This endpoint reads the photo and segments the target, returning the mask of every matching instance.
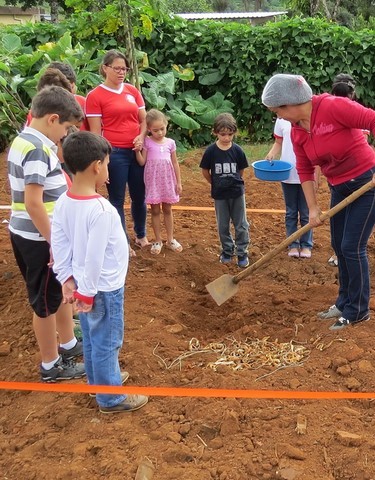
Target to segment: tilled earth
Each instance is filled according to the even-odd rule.
[[[287,399],[178,397],[152,396],[146,407],[131,414],[103,415],[87,394],[0,390],[0,480],[134,479],[138,465],[147,456],[155,467],[153,480],[375,480],[375,405],[372,399],[320,399],[319,392],[375,392],[374,320],[335,333],[328,330],[330,322],[317,320],[316,313],[334,302],[337,291],[337,270],[326,263],[331,254],[328,224],[314,231],[315,248],[311,259],[289,259],[284,251],[241,282],[238,293],[220,307],[216,305],[204,286],[224,273],[236,274],[238,270],[234,264],[226,268],[217,261],[220,251],[213,210],[181,207],[212,207],[208,186],[201,176],[198,166],[201,152],[197,151],[185,158],[181,166],[184,189],[179,208],[175,210],[175,236],[185,246],[181,255],[165,250],[156,258],[147,250],[137,250],[137,256],[131,260],[126,292],[126,333],[120,357],[122,367],[131,373],[128,385],[161,387],[318,392],[308,400]],[[31,325],[31,311],[27,303],[24,286],[12,255],[7,228],[8,210],[1,209],[0,236],[0,381],[38,382],[39,357]],[[255,180],[251,168],[246,172],[247,200],[251,225],[251,262],[257,261],[285,238],[281,185]],[[6,156],[1,154],[0,204],[9,206],[9,193],[6,177]],[[323,185],[320,194],[321,208],[328,209],[328,189]],[[373,238],[368,247],[373,270],[375,248]],[[236,356],[229,358],[228,353],[237,345]],[[215,349],[223,349],[228,348],[221,358]]]

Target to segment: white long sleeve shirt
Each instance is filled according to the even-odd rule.
[[[124,285],[128,267],[129,253],[128,243],[117,210],[105,199],[99,195],[85,197],[72,195],[69,191],[61,195],[56,204],[53,217],[51,243],[54,262],[53,268],[59,280],[63,285],[72,275],[77,285],[77,292],[79,297],[93,298],[100,291],[107,292],[116,290]]]

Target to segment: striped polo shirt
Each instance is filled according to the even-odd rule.
[[[43,201],[48,215],[51,220],[56,200],[67,190],[66,181],[61,168],[59,160],[56,154],[57,148],[53,142],[40,132],[31,127],[27,127],[13,140],[8,156],[8,176],[10,184],[12,201],[9,228],[11,232],[29,240],[44,241],[44,239],[34,225],[25,207],[25,185],[34,184],[43,186]]]

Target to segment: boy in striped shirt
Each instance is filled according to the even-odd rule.
[[[60,87],[52,86],[41,90],[33,99],[31,109],[33,120],[13,141],[8,156],[8,174],[11,190],[12,208],[9,226],[11,242],[16,261],[26,284],[29,301],[33,311],[33,326],[41,356],[40,372],[42,381],[50,382],[81,377],[85,375],[84,365],[76,363],[70,359],[82,353],[82,347],[74,336],[70,305],[62,304],[62,289],[51,268],[53,261],[50,255],[51,223],[54,206],[57,199],[68,188],[57,155],[57,144],[67,133],[68,128],[84,118],[82,110],[72,94]],[[58,330],[60,345],[57,344],[56,331]]]

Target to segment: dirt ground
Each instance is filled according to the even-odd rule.
[[[316,313],[334,302],[337,290],[336,269],[327,264],[330,253],[328,224],[315,231],[315,244],[312,259],[289,259],[284,251],[240,284],[239,292],[219,308],[206,291],[205,285],[225,273],[236,274],[239,270],[235,265],[223,266],[217,261],[220,251],[213,210],[175,209],[175,235],[185,248],[180,255],[164,249],[160,256],[152,256],[148,250],[137,250],[137,256],[131,260],[126,292],[126,333],[120,358],[122,367],[131,373],[128,385],[253,390],[375,392],[374,330],[372,321],[334,333],[329,331],[330,322],[317,320]],[[371,400],[292,400],[246,398],[152,397],[145,408],[131,414],[100,415],[95,401],[86,394],[31,392],[0,390],[0,480],[134,479],[141,458],[148,457],[156,468],[152,480],[375,480],[375,403]],[[31,325],[31,311],[27,303],[24,286],[15,264],[8,237],[7,221],[10,211],[0,209],[0,381],[38,381],[39,358]],[[251,262],[256,261],[282,241],[285,234],[283,213],[249,211],[251,226]],[[212,207],[209,190],[198,168],[200,151],[185,157],[181,166],[184,190],[179,206]],[[247,203],[250,209],[284,209],[280,184],[256,180],[250,167],[246,173]],[[9,205],[5,157],[1,154],[0,205]],[[215,344],[225,344],[228,351],[240,346],[231,363],[213,350],[209,354],[204,347],[223,348]],[[321,208],[328,208],[328,189],[323,186],[320,196]],[[375,247],[371,239],[369,250],[373,272]]]

